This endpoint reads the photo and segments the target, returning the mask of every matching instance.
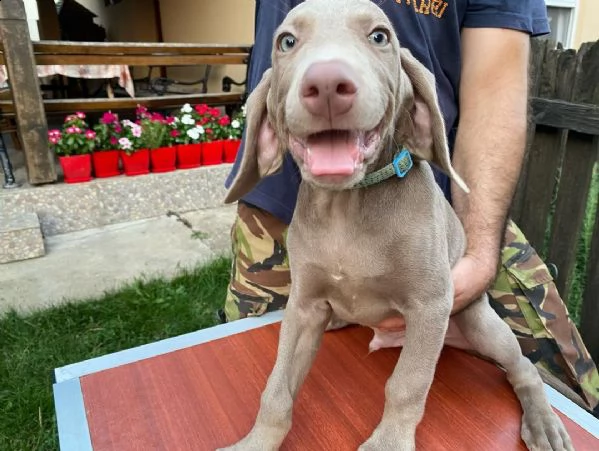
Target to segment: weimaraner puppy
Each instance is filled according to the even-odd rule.
[[[449,320],[453,301],[451,268],[465,251],[465,236],[461,223],[435,182],[430,162],[444,171],[465,191],[469,190],[451,166],[444,124],[438,104],[433,76],[400,44],[386,15],[370,0],[308,0],[291,10],[275,35],[271,66],[248,100],[246,146],[240,169],[224,201],[233,203],[250,190],[263,177],[276,171],[288,149],[301,170],[302,182],[287,241],[292,279],[291,291],[281,328],[276,362],[267,383],[254,426],[242,440],[227,449],[237,450],[278,450],[291,427],[294,399],[313,361],[327,326],[351,323],[373,327],[389,316],[404,315],[407,327],[405,338],[376,331],[370,350],[386,346],[403,346],[400,358],[386,385],[383,419],[359,450],[415,450],[415,433],[423,413],[439,356],[445,342],[473,350],[490,358],[504,368],[523,409],[521,436],[530,450],[573,450],[572,443],[563,425],[547,401],[540,376],[534,366],[523,355],[509,327],[494,313],[485,295]],[[259,137],[273,132],[279,147],[259,145]],[[391,161],[396,162],[398,176],[387,178]],[[457,339],[447,341],[448,330],[457,332]],[[397,151],[408,148],[410,157]]]

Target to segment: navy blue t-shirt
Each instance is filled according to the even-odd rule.
[[[478,28],[482,27],[516,29],[534,36],[549,33],[545,0],[372,0],[384,10],[392,23],[402,46],[411,50],[414,56],[435,75],[439,100],[446,124],[451,149],[453,145],[458,119],[458,93],[461,65],[460,32],[463,27]],[[299,185],[301,180],[300,172],[291,156],[287,154],[281,171],[265,178],[249,193],[242,200],[266,210],[286,223],[290,223],[296,203]],[[271,65],[271,51],[274,32],[283,21],[288,11],[302,2],[302,0],[256,0],[256,23],[255,42],[249,68],[248,87],[250,92],[258,85],[263,74]],[[449,178],[435,170],[437,181],[450,200]],[[229,187],[238,169],[243,149],[243,142],[239,154],[225,185]]]

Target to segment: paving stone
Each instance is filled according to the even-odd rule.
[[[23,213],[10,215],[4,212],[0,214],[0,263],[7,263],[35,258],[45,255],[45,251],[44,242],[40,227],[40,223],[38,217],[35,213]]]

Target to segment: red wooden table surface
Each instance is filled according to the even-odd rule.
[[[81,384],[94,451],[123,450],[211,450],[231,443],[240,438],[251,428],[258,408],[260,395],[274,363],[278,339],[279,324],[274,324],[181,350],[81,377]],[[384,401],[384,384],[397,361],[400,349],[381,350],[368,355],[368,344],[373,332],[365,328],[351,328],[326,334],[320,351],[295,404],[293,427],[281,449],[288,450],[355,450],[370,434],[380,419]],[[490,363],[451,348],[445,348],[438,366],[435,380],[428,399],[425,416],[417,431],[417,448],[423,450],[454,450],[499,451],[526,450],[519,437],[521,409],[503,372]],[[599,450],[599,441],[575,423],[561,415],[578,451]]]

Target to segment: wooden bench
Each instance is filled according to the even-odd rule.
[[[210,44],[118,43],[107,43],[47,41],[33,42],[34,57],[36,65],[86,65],[109,64],[152,67],[214,65],[247,65],[249,60],[250,46]],[[199,93],[187,94],[143,96],[131,98],[107,98],[43,99],[44,110],[48,113],[68,113],[76,110],[91,111],[121,110],[134,109],[139,103],[150,108],[175,108],[185,103],[206,103],[210,105],[241,105],[245,99],[245,90],[236,92]],[[0,100],[0,117],[15,116],[15,106],[13,100]],[[4,46],[0,45],[0,65],[6,64],[7,57]],[[200,80],[204,85],[207,80]]]

